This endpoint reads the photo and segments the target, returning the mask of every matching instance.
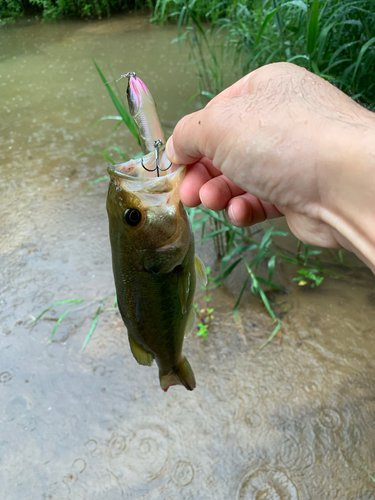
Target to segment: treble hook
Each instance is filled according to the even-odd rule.
[[[158,178],[160,176],[159,172],[162,171],[162,172],[166,171],[171,167],[172,163],[171,161],[170,165],[166,168],[162,169],[159,165],[159,147],[163,144],[161,140],[159,139],[155,141],[154,142],[155,161],[156,165],[154,169],[150,169],[146,168],[143,162],[143,158],[141,158],[141,162],[142,166],[145,170],[149,172],[153,172],[156,170]]]

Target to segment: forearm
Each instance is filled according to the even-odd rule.
[[[320,190],[322,194],[320,219],[333,228],[335,236],[339,244],[345,248],[354,252],[375,272],[375,114],[364,110],[362,116],[351,126],[338,127],[337,137],[334,132],[325,138],[325,150],[326,162],[324,166],[325,171],[320,174],[321,183]]]

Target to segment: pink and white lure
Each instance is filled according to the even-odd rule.
[[[155,141],[161,141],[164,145],[165,141],[164,133],[156,110],[156,104],[149,90],[143,81],[132,72],[125,75],[128,79],[127,95],[129,111],[135,122],[139,135],[142,149],[145,154],[152,152],[155,148]]]

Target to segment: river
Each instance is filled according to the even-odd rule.
[[[297,270],[281,266],[277,277],[290,293],[274,296],[274,305],[282,319],[282,338],[258,352],[274,326],[259,300],[247,290],[243,297],[240,320],[233,322],[231,311],[242,284],[235,273],[226,285],[211,292],[215,318],[206,342],[193,334],[185,340],[185,351],[194,369],[198,386],[191,394],[182,387],[172,387],[166,395],[160,390],[156,367],[140,367],[131,356],[124,324],[116,311],[100,313],[96,329],[84,352],[80,350],[100,302],[94,302],[114,294],[105,205],[107,182],[99,182],[83,193],[89,182],[106,174],[106,162],[101,156],[82,152],[118,145],[131,156],[139,151],[131,135],[123,127],[112,133],[115,121],[96,122],[103,116],[117,114],[93,65],[94,58],[108,79],[115,79],[125,72],[136,71],[149,86],[157,103],[164,127],[169,134],[177,120],[196,105],[184,106],[197,89],[194,65],[189,65],[187,48],[170,43],[177,33],[174,26],[153,26],[146,17],[136,15],[100,21],[44,23],[26,20],[0,29],[0,387],[0,500],[154,500],[159,499],[214,500],[366,500],[375,499],[375,484],[364,468],[375,475],[375,282],[373,276],[354,258],[355,270],[342,279],[326,279],[319,289],[301,289],[292,279]],[[55,301],[86,299],[60,323],[53,343],[48,343],[57,320],[69,304],[54,307],[35,324],[34,319]],[[197,247],[206,264],[217,270],[212,247]],[[119,90],[125,92],[124,80],[118,81]]]

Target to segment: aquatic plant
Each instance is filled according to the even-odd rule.
[[[206,0],[157,0],[154,12],[154,19],[164,23],[166,19],[177,20],[180,42],[187,39],[197,70],[197,75],[200,81],[200,95],[216,93],[224,88],[223,59],[233,61],[233,68],[227,67],[227,71],[239,71],[242,75],[270,62],[289,61],[302,66],[330,81],[344,91],[370,108],[375,110],[375,83],[373,77],[375,66],[375,2],[371,0],[314,0],[310,2],[303,0],[278,0],[217,2]],[[205,21],[210,23],[207,28]]]

